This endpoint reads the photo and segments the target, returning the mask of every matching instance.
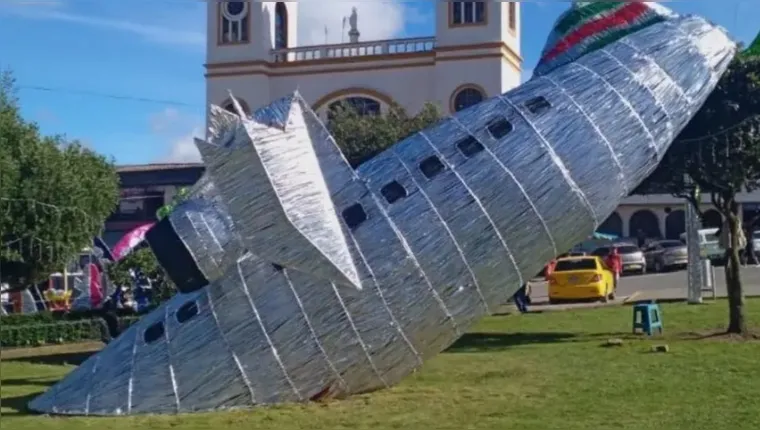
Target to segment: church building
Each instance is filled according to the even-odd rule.
[[[381,112],[394,102],[415,113],[427,102],[437,103],[444,114],[452,113],[509,90],[520,84],[522,58],[520,54],[520,2],[436,2],[435,35],[428,37],[370,41],[361,41],[355,10],[350,20],[349,43],[312,46],[297,46],[298,24],[298,2],[229,1],[225,2],[208,2],[206,84],[208,104],[229,106],[228,91],[232,92],[246,110],[256,109],[297,89],[321,116],[336,102],[346,102],[367,113]]]

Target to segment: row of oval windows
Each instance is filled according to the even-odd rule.
[[[353,230],[363,223],[367,219],[367,215],[360,203],[356,203],[343,210],[341,214],[347,226]],[[388,204],[392,204],[401,199],[407,197],[407,190],[398,181],[394,180],[382,187],[380,191]],[[489,121],[486,129],[495,140],[500,140],[513,130],[513,126],[504,116]],[[422,160],[418,165],[420,172],[428,179],[432,179],[446,168],[437,156],[433,155]],[[483,145],[471,134],[456,143],[457,148],[467,159],[484,150]],[[536,115],[546,112],[552,105],[543,97],[536,97],[525,102],[524,106],[532,113]]]
[[[367,215],[360,203],[356,203],[342,211],[342,217],[350,229],[355,229],[367,219]],[[427,179],[432,179],[447,168],[437,156],[430,156],[419,163],[418,168]],[[505,117],[501,116],[489,122],[486,128],[490,135],[496,140],[500,140],[513,130],[513,126]],[[390,205],[407,196],[407,191],[398,181],[394,180],[382,187],[380,193]],[[456,143],[457,148],[466,158],[470,158],[484,150],[483,145],[474,137],[469,135]],[[184,304],[176,311],[175,318],[179,324],[187,322],[199,313],[197,302],[193,300]],[[146,328],[144,334],[144,340],[147,345],[164,337],[165,329],[163,322],[159,321]],[[532,114],[541,114],[547,111],[552,105],[543,97],[537,97],[528,101],[524,105]],[[282,266],[273,263],[273,268],[279,271],[284,270]]]

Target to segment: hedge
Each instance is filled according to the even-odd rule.
[[[70,314],[68,317],[44,312],[31,315],[10,315],[2,317],[0,331],[0,347],[30,347],[51,344],[59,344],[102,340],[107,330],[104,320],[97,318],[84,318],[80,315]],[[120,330],[124,330],[140,318],[136,316],[119,317]]]

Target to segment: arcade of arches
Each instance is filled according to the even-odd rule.
[[[597,230],[600,233],[608,234],[620,237],[641,237],[649,239],[661,238],[677,240],[685,230],[685,213],[683,209],[674,209],[668,208],[658,211],[642,208],[631,212],[626,224],[622,215],[617,210],[601,224]],[[709,209],[704,214],[703,228],[719,227],[722,219],[720,213],[714,209]]]

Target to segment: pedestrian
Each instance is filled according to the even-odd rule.
[[[637,232],[637,243],[640,249],[641,248],[646,244],[647,235],[642,229],[638,229]]]
[[[513,297],[513,300],[519,312],[523,313],[527,313],[527,293],[528,283],[526,282],[516,291]]]
[[[616,292],[618,285],[619,280],[622,270],[622,258],[619,252],[617,247],[612,247],[611,251],[606,258],[605,263],[609,269],[613,272],[614,282],[614,289]]]
[[[546,265],[545,270],[545,279],[548,283],[550,277],[553,273],[557,263],[557,258],[553,259]]]

